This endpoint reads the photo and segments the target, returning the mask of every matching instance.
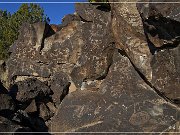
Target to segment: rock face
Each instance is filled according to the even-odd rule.
[[[179,63],[179,56],[180,46],[179,48],[180,41],[179,36],[180,38],[180,15],[179,17],[180,7],[179,9],[180,4],[173,4],[175,3],[167,4],[162,4],[164,3],[158,4],[153,3],[145,4],[140,4],[138,3],[137,5],[139,12],[141,15],[144,25],[145,34],[147,39],[147,40],[151,46],[151,51],[154,55],[151,62],[152,72],[152,83],[156,88],[158,90],[166,96],[175,102],[179,102],[180,90],[179,92],[180,84],[179,80],[180,76],[179,69],[180,68]],[[150,1],[153,2],[153,0]]]
[[[12,122],[9,120],[5,118],[1,117],[0,118],[0,126],[1,126],[0,130],[1,134],[6,134],[11,135],[11,133],[6,133],[9,132],[32,132],[32,130],[31,129],[27,127],[23,127],[19,125],[15,124],[17,123]]]
[[[179,9],[180,4],[171,3],[169,4],[160,3],[158,4],[153,3],[145,4],[139,4],[138,2],[138,8],[143,20],[145,30],[145,34],[155,47],[160,48],[158,47],[169,46],[176,46],[179,42],[180,38],[179,40],[180,31],[179,33],[180,28],[179,24],[180,22],[179,17],[180,19],[179,11],[180,13],[180,7]],[[149,0],[150,2],[154,2],[156,0]],[[164,0],[164,2],[167,2],[167,0]]]
[[[84,44],[81,49],[81,54],[77,62],[78,63],[72,71],[71,76],[77,87],[83,86],[82,85],[82,83],[87,81],[90,80],[96,80],[103,79],[106,75],[108,71],[108,69],[112,62],[112,56],[114,48],[114,41],[112,37],[111,26],[111,16],[110,12],[104,14],[104,11],[103,11],[96,9],[100,6],[93,6],[90,4],[76,4],[76,8],[77,14],[87,23],[84,23],[82,30]]]
[[[115,63],[111,66],[107,76],[103,83],[102,83],[98,92],[86,91],[79,91],[75,93],[70,94],[62,103],[56,116],[53,118],[51,131],[56,132],[60,131],[67,132],[81,132],[85,131],[89,132],[93,131],[96,132],[100,131],[101,132],[119,132],[117,131],[126,132],[155,132],[164,131],[176,123],[179,119],[179,110],[175,107],[168,103],[157,94],[151,87],[147,85],[134,68],[128,58],[116,53]]]
[[[113,3],[111,4],[112,14],[112,29],[116,43],[117,48],[118,48],[125,51],[130,59],[140,72],[142,72],[146,78],[150,81],[151,81],[152,77],[152,70],[150,64],[151,59],[152,55],[149,48],[148,43],[144,34],[143,22],[141,21],[141,17],[137,9],[136,4],[136,3],[130,4],[132,3]],[[112,0],[109,1],[112,2],[116,2],[118,1]],[[124,0],[124,2],[128,2],[128,0]],[[139,0],[134,0],[135,3]]]
[[[123,0],[123,3],[113,3],[117,0],[108,0],[112,3],[87,4],[77,3],[75,6],[76,11],[74,14],[65,16],[62,20],[62,24],[56,26],[42,23],[29,24],[25,23],[20,30],[18,39],[10,48],[11,55],[7,62],[0,62],[0,94],[1,98],[0,105],[0,123],[2,127],[1,131],[20,131],[45,132],[49,131],[54,132],[157,132],[160,134],[164,132],[180,132],[180,90],[180,46],[179,48],[180,27],[179,4],[169,4],[165,3],[154,4],[155,0],[147,0],[146,3],[140,3],[136,0],[131,3],[124,3],[130,0]],[[3,112],[8,111],[8,114]]]
[[[154,55],[154,57],[151,64],[153,69],[152,76],[153,74],[152,84],[162,93],[173,101],[179,103],[180,99],[180,89],[179,91],[180,85],[180,80],[179,82],[180,76],[180,62],[179,64],[180,58],[180,46],[178,46],[178,47],[170,49],[165,50],[167,49],[161,51]]]
[[[1,98],[0,103],[0,112],[3,111],[9,110],[14,111],[15,109],[15,104],[13,100],[9,95],[5,94],[0,94],[0,100]]]
[[[27,79],[27,80],[19,82],[18,82],[14,85],[17,85],[18,89],[17,93],[16,98],[18,101],[23,102],[32,101],[34,99],[43,100],[43,98],[44,98],[52,94],[52,93],[48,86],[47,86],[43,83],[36,79]]]

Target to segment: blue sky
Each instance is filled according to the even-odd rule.
[[[65,15],[74,13],[75,11],[74,7],[74,3],[38,3],[44,10],[46,15],[50,18],[51,21],[49,22],[52,24],[60,24],[61,22],[61,20]],[[17,11],[21,4],[22,3],[1,3],[2,2],[53,2],[51,1],[56,2],[83,2],[88,0],[22,0],[24,1],[20,0],[1,0],[0,3],[0,4],[0,9],[5,10],[6,10],[12,13]]]

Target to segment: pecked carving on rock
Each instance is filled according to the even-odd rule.
[[[59,108],[58,112],[52,121],[51,130],[53,132],[57,132],[61,131],[66,132],[84,132],[82,131],[91,132],[114,132],[118,131],[125,132],[162,132],[169,128],[170,126],[175,124],[179,119],[179,110],[174,106],[173,106],[157,95],[152,88],[148,86],[135,70],[127,57],[122,56],[116,51],[114,58],[114,62],[110,68],[107,76],[104,81],[100,86],[100,90],[95,92],[89,91],[78,91],[67,96],[63,101]]]
[[[111,13],[109,12],[102,11],[96,8],[99,6],[97,5],[94,6],[90,4],[76,4],[76,11],[79,16],[85,20],[86,20],[83,26],[82,31],[84,44],[82,47],[82,52],[77,62],[78,63],[73,70],[71,74],[71,76],[77,87],[81,86],[83,82],[96,80],[103,79],[106,75],[108,71],[108,69],[112,62],[112,57],[113,51],[115,47],[113,42],[114,42],[111,31]]]
[[[50,26],[46,24],[43,24],[40,23],[32,25],[30,24],[24,24],[19,32],[20,34],[18,39],[10,49],[12,49],[9,51],[12,51],[10,59],[7,62],[7,67],[9,74],[9,78],[11,79],[15,76],[35,76],[48,77],[50,76],[50,72],[46,65],[42,65],[42,66],[38,63],[40,56],[40,51],[42,47],[43,43],[42,42],[44,37],[44,33]]]
[[[145,81],[152,87],[154,87],[159,95],[163,95],[168,98],[174,102],[179,103],[179,88],[178,90],[179,84],[178,80],[180,77],[178,70],[179,68],[178,52],[179,38],[179,31],[178,12],[178,5],[163,3],[165,4],[148,3],[148,0],[146,3],[111,3],[112,15],[112,28],[116,44],[118,48],[124,51],[139,73],[141,73]],[[168,53],[169,49],[174,49],[173,53]],[[162,50],[165,51],[167,54],[159,52]],[[162,66],[163,65],[169,65],[169,68]],[[166,59],[164,56],[161,55],[166,55]],[[176,10],[173,8],[177,7]],[[154,2],[153,0],[149,2]],[[127,0],[123,2],[128,2]],[[132,2],[137,2],[136,0]],[[158,80],[163,79],[160,81]]]
[[[136,7],[136,3],[113,3],[111,4],[112,16],[112,29],[116,43],[117,47],[118,48],[125,51],[131,60],[138,69],[139,71],[143,73],[148,80],[151,81],[152,77],[152,70],[150,64],[151,58],[152,56],[150,52],[148,44],[146,38],[144,34],[144,30],[140,15]],[[110,2],[118,2],[115,0],[110,0]],[[129,2],[128,0],[124,0],[123,2]],[[135,0],[132,2],[136,2],[139,0]]]
[[[154,55],[151,62],[152,72],[152,85],[159,91],[173,102],[179,104],[179,99],[180,95],[179,91],[180,85],[179,79],[180,79],[179,67],[180,69],[179,62],[179,50],[180,38],[179,40],[180,34],[179,30],[180,32],[179,10],[180,12],[179,4],[172,3],[158,3],[160,4],[152,3],[148,3],[144,4],[142,3],[138,3],[137,5],[139,13],[141,14],[141,17],[144,24],[144,28],[146,37],[148,42],[151,46],[151,51]],[[149,0],[149,2],[154,2],[154,0]],[[164,2],[168,1],[164,0]]]
[[[7,129],[3,127],[2,131],[6,131],[9,129],[14,132],[19,127],[26,131],[26,129],[31,131],[74,132],[157,132],[160,134],[164,132],[180,131],[179,124],[180,118],[179,105],[180,95],[179,90],[180,86],[179,57],[179,9],[178,5],[172,4],[153,4],[154,0],[147,0],[146,3],[135,3],[139,0],[133,0],[134,3],[124,3],[131,0],[123,0],[122,3],[98,4],[85,4],[79,3],[75,5],[76,11],[74,14],[65,16],[62,21],[62,24],[55,26],[47,24],[43,23],[29,24],[24,24],[21,29],[18,39],[10,49],[11,55],[7,62],[0,62],[0,89],[1,97],[0,116],[7,118],[4,112],[8,110],[8,115],[13,121],[14,128],[7,126]],[[6,78],[10,88],[6,87]],[[5,123],[0,117],[0,123]],[[114,0],[108,0],[111,2],[118,2]]]
[[[163,50],[154,55],[154,57],[151,64],[153,69],[152,75],[153,75],[152,83],[157,89],[158,90],[167,97],[172,100],[172,102],[179,104],[180,102],[180,89],[179,91],[180,85],[180,64],[180,46],[179,46],[176,48]]]

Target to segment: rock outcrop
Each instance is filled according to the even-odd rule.
[[[130,1],[126,0],[121,3],[113,3],[117,0],[108,0],[112,3],[85,4],[79,3],[75,4],[76,13],[63,17],[61,25],[51,25],[44,23],[24,24],[19,31],[20,35],[10,49],[11,55],[7,62],[0,62],[0,96],[2,100],[0,102],[0,121],[1,131],[5,132],[9,131],[14,132],[158,132],[158,134],[163,134],[163,132],[180,132],[180,45],[180,34],[179,30],[180,26],[180,8],[179,4],[170,4],[164,3],[154,4],[155,0],[148,0],[144,3],[134,0],[133,3],[124,3]]]

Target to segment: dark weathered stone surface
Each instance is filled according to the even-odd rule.
[[[114,48],[113,39],[111,31],[111,13],[100,10],[97,9],[98,5],[94,6],[90,4],[76,4],[76,11],[79,16],[83,18],[85,22],[82,29],[82,33],[84,42],[84,44],[82,48],[82,52],[80,57],[78,60],[76,65],[71,74],[71,76],[77,87],[81,87],[82,82],[87,80],[91,80],[102,79],[107,75],[108,69],[112,62],[112,56]],[[93,18],[89,18],[87,17],[91,17],[94,16]],[[91,13],[91,16],[87,16],[90,15]]]
[[[69,81],[66,74],[65,74],[61,72],[60,72],[56,74],[52,77],[52,78],[50,82],[50,87],[53,92],[52,98],[55,103],[58,102],[59,104],[61,99],[62,101],[61,96],[65,93],[62,93],[66,91],[68,94],[68,89],[67,89],[69,85]]]
[[[69,15],[65,15],[62,20],[62,25],[66,26],[73,21],[81,21],[81,19],[78,15],[74,14],[67,14]]]
[[[6,110],[14,111],[15,107],[15,104],[12,98],[7,94],[0,94],[0,100],[1,98],[0,103],[0,111],[8,111]]]
[[[101,4],[85,4],[79,3],[75,5],[76,11],[74,14],[65,16],[62,21],[62,24],[57,26],[53,29],[52,25],[42,23],[30,24],[24,24],[19,32],[20,34],[18,39],[10,49],[11,55],[7,62],[0,62],[0,78],[2,85],[0,84],[0,92],[4,89],[3,93],[7,93],[12,96],[15,101],[16,109],[11,109],[10,100],[3,97],[1,102],[0,111],[0,115],[6,117],[3,110],[9,110],[8,116],[18,125],[24,127],[28,127],[33,131],[47,131],[60,132],[64,131],[107,132],[121,131],[136,132],[150,132],[179,131],[180,112],[179,108],[180,92],[179,94],[180,82],[179,35],[179,6],[175,4],[156,4],[147,2],[153,2],[156,0],[146,0],[147,3],[136,3],[138,0],[130,1],[135,3],[126,3],[131,0],[122,0],[123,3]],[[13,132],[15,128],[8,126]],[[117,0],[108,0],[111,2],[117,2]],[[10,86],[9,92],[6,90]],[[8,129],[3,128],[4,132]]]
[[[180,46],[179,48],[180,41],[179,37],[180,37],[180,20],[179,11],[180,11],[179,4],[172,3],[148,3],[144,4],[142,3],[138,3],[137,6],[138,10],[141,15],[142,20],[144,24],[144,28],[146,37],[148,42],[151,47],[150,49],[151,51],[154,55],[151,62],[152,72],[152,85],[156,87],[156,89],[166,96],[166,97],[171,99],[175,103],[179,104],[180,90],[179,92],[180,85],[180,81],[179,83],[180,78],[179,67],[180,69],[179,63],[180,61],[179,56]],[[154,2],[154,0],[149,0],[150,2]],[[167,2],[167,0],[164,0],[164,2]]]
[[[51,112],[49,108],[43,103],[41,104],[40,104],[39,108],[40,114],[39,114],[41,118],[45,121],[46,121],[52,117],[53,116],[53,112]]]
[[[178,44],[180,40],[179,38],[180,34],[179,29],[180,31],[180,25],[179,27],[180,22],[180,18],[179,11],[180,11],[179,4],[177,3],[170,3],[168,4],[163,2],[167,2],[167,0],[163,0],[162,2],[163,3],[148,3],[144,4],[142,3],[138,3],[137,6],[143,20],[145,28],[145,32],[148,38],[153,44],[155,47],[170,46],[170,47]],[[155,2],[155,0],[148,0],[151,2]]]
[[[12,120],[20,125],[23,125],[31,128],[33,132],[47,132],[48,130],[47,126],[46,126],[44,121],[43,119],[39,117],[35,117],[28,115],[25,111],[19,110],[19,112],[18,110],[16,114],[15,112],[13,119],[12,117]]]
[[[25,112],[29,113],[33,113],[37,112],[37,108],[35,99],[34,98],[25,110]]]
[[[43,46],[43,41],[45,36],[47,36],[47,32],[50,27],[49,25],[42,23],[38,23],[36,24],[31,24],[33,25],[25,24],[24,24],[19,32],[20,34],[18,39],[11,48],[10,51],[12,51],[11,56],[7,63],[7,67],[9,72],[9,76],[11,80],[14,76],[35,76],[48,77],[50,76],[50,72],[46,65],[41,65],[40,60],[38,59],[40,56],[40,52]]]
[[[180,98],[180,46],[179,46],[176,48],[163,50],[158,52],[159,53],[155,54],[151,64],[153,69],[152,75],[153,77],[152,82],[155,87],[166,96],[179,104]]]
[[[5,118],[0,116],[0,128],[1,126],[0,130],[1,134],[12,135],[12,133],[7,133],[10,132],[32,132],[32,130],[30,128],[21,126]],[[31,135],[31,133],[29,134]]]
[[[143,20],[145,28],[145,32],[147,35],[148,39],[152,42],[155,47],[161,47],[166,45],[167,46],[172,46],[177,45],[178,42],[180,42],[180,14],[179,16],[180,8],[180,4],[178,3],[163,3],[164,2],[168,2],[168,0],[162,0],[162,3],[146,3],[147,4],[142,3],[138,3],[137,6]],[[147,0],[150,2],[157,2],[154,0]],[[177,2],[177,0],[173,0],[176,2]]]
[[[144,34],[144,30],[142,21],[139,13],[136,7],[136,2],[139,0],[133,0],[134,3],[113,3],[111,4],[112,16],[112,29],[114,36],[116,44],[116,47],[120,49],[125,51],[131,60],[138,69],[139,71],[143,73],[148,80],[151,81],[152,77],[151,72],[152,74],[152,70],[150,65],[151,57],[152,57],[148,44],[146,40],[146,36]],[[117,2],[117,0],[110,0],[110,2]],[[123,2],[128,2],[128,0],[123,0]]]
[[[176,107],[172,105],[167,102],[154,91],[151,87],[147,85],[134,68],[128,58],[120,55],[117,52],[114,59],[115,63],[111,66],[108,74],[101,86],[99,92],[85,91],[79,91],[72,93],[65,98],[60,106],[58,112],[52,121],[52,127],[51,131],[55,132],[66,131],[72,132],[76,131],[97,132],[113,132],[117,131],[126,132],[162,132],[180,120],[179,111]]]
[[[53,94],[49,87],[45,85],[45,84],[38,80],[34,78],[35,79],[29,79],[22,81],[16,83],[15,85],[17,85],[18,89],[16,97],[17,100],[22,102],[31,101],[34,99],[43,100],[43,98],[48,97],[48,96]]]

